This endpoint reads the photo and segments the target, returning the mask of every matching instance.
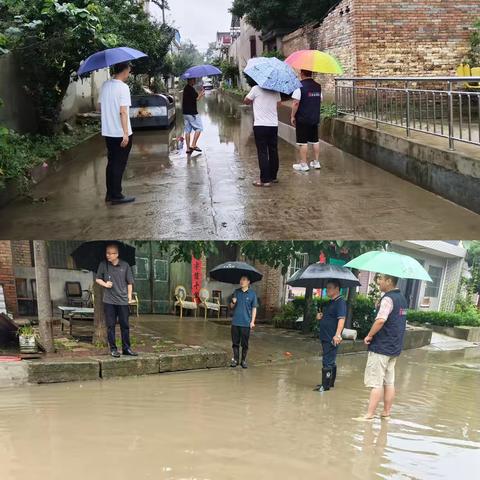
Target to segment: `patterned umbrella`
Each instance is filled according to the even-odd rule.
[[[270,58],[262,57],[257,57],[249,60],[245,69],[244,73],[250,77],[262,88],[290,95],[294,91],[302,86],[293,69],[287,64],[274,57]]]

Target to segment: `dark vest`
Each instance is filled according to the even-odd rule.
[[[301,81],[302,85],[301,90],[301,98],[296,117],[297,122],[309,125],[318,125],[320,122],[321,94],[322,90],[321,85],[310,78]]]
[[[406,327],[406,315],[408,306],[407,301],[400,290],[396,289],[385,294],[383,298],[388,297],[392,299],[393,303],[393,309],[382,328],[373,338],[368,350],[380,354],[394,357],[400,355],[403,347],[404,338]]]

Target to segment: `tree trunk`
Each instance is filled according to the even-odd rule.
[[[306,334],[310,333],[312,320],[311,315],[312,308],[313,292],[313,288],[306,288],[305,296],[304,315],[304,319],[302,323],[302,332]]]
[[[105,347],[107,344],[107,336],[105,318],[103,304],[103,288],[94,281],[94,285],[93,289],[94,293],[94,333],[92,341],[93,344],[100,347]]]
[[[348,308],[347,313],[347,317],[345,323],[345,328],[351,329],[352,328],[353,316],[353,303],[354,303],[357,296],[357,293],[356,288],[350,288],[348,292],[347,300]],[[352,269],[352,273],[357,277],[358,277],[359,271],[355,269]]]
[[[47,246],[46,241],[33,241],[35,265],[36,283],[37,296],[38,316],[40,335],[40,341],[44,350],[49,354],[55,351],[53,339],[53,319],[50,288],[49,272]]]

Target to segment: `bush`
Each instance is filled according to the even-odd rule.
[[[336,105],[333,103],[323,103],[322,101],[321,108],[321,118],[332,118],[336,117]]]
[[[477,312],[465,313],[441,312],[419,311],[408,311],[407,318],[408,322],[415,322],[423,324],[428,323],[433,325],[453,327],[456,326],[480,326],[480,314],[477,309]]]
[[[370,298],[364,295],[358,295],[352,304],[352,327],[357,330],[359,338],[364,338],[368,333],[375,320],[376,310],[374,301]]]
[[[293,302],[291,302],[282,306],[280,311],[273,318],[273,326],[277,328],[296,329],[296,321],[298,317],[302,315],[302,310],[296,306]]]

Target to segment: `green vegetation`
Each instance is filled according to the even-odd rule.
[[[258,0],[234,0],[231,10],[233,14],[239,17],[246,17],[247,22],[255,28],[263,32],[274,30],[281,30],[292,31],[305,24],[317,20],[321,20],[331,7],[339,3],[339,0],[300,0],[293,2],[290,0],[271,0],[258,2]]]
[[[19,328],[17,334],[18,332],[18,336],[33,337],[37,337],[37,334],[33,326],[28,324]]]
[[[332,118],[336,117],[337,108],[335,104],[333,103],[323,103],[322,101],[321,110],[321,118]]]
[[[480,18],[473,25],[474,30],[471,35],[471,48],[464,60],[467,63],[472,67],[480,67]],[[1,47],[1,41],[0,44]]]
[[[407,315],[407,320],[410,322],[414,322],[423,324],[428,323],[432,325],[445,326],[451,327],[456,326],[480,326],[480,315],[478,311],[473,311],[466,313],[438,312],[409,311]]]
[[[98,131],[98,125],[94,124],[75,127],[72,133],[56,133],[51,136],[40,135],[20,134],[6,128],[0,126],[0,190],[5,188],[6,183],[10,180],[16,180],[21,190],[25,191],[29,185],[30,181],[30,172],[32,168],[40,165],[47,164],[51,161],[56,159],[61,152],[79,143],[93,134]]]

